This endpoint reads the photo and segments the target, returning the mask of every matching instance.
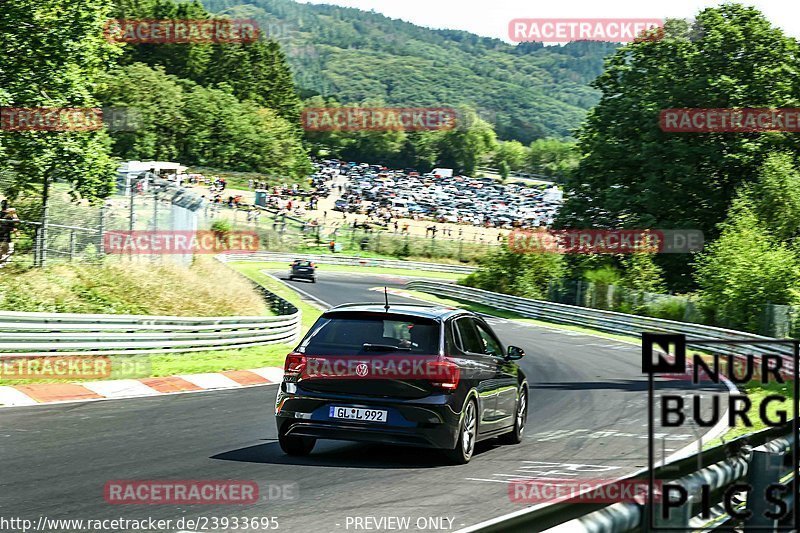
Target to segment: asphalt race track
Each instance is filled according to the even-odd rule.
[[[159,518],[174,520],[170,530],[188,529],[174,521],[196,517],[277,517],[280,531],[301,532],[378,531],[398,530],[395,522],[377,522],[388,517],[409,517],[408,530],[450,531],[523,508],[509,499],[508,480],[526,477],[556,477],[564,479],[615,478],[646,466],[647,434],[647,382],[642,373],[639,346],[567,331],[528,326],[500,319],[489,320],[504,342],[521,346],[528,354],[521,362],[531,384],[531,407],[523,443],[514,447],[484,442],[467,466],[444,466],[435,451],[321,440],[310,457],[299,459],[286,456],[279,449],[273,415],[276,385],[236,390],[0,410],[0,445],[3,474],[0,478],[0,507],[3,516],[52,519]],[[261,488],[263,500],[251,505],[110,505],[103,499],[104,484],[110,480],[190,480],[194,479],[254,480]],[[383,294],[369,289],[382,286],[401,287],[405,280],[396,277],[325,272],[321,266],[316,284],[297,280],[289,283],[332,305],[354,301],[382,301]],[[701,431],[689,435],[683,428],[658,444],[669,454],[693,443]],[[271,499],[266,495],[269,484],[291,487],[285,498]],[[410,302],[390,294],[390,302]]]

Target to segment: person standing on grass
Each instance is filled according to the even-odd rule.
[[[4,202],[4,208],[0,214],[0,268],[5,267],[9,262],[14,252],[13,236],[17,231],[16,226],[19,220],[16,213],[16,209],[7,207],[7,203]]]

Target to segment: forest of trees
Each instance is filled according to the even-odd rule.
[[[313,154],[322,157],[334,157],[347,160],[379,163],[398,168],[414,168],[426,171],[437,166],[453,168],[462,173],[472,175],[483,158],[498,148],[496,135],[490,124],[478,117],[474,110],[466,106],[457,110],[455,128],[434,131],[376,131],[372,130],[356,131],[307,131],[306,135]],[[305,105],[311,108],[327,107],[331,108],[342,107],[335,99],[326,99],[318,96],[307,99]],[[362,102],[361,107],[382,107],[385,103],[377,101]]]
[[[318,95],[349,104],[371,100],[378,100],[394,106],[471,106],[482,119],[492,125],[500,139],[515,139],[527,144],[537,139],[550,137],[565,138],[580,124],[588,109],[597,103],[599,92],[587,85],[602,72],[604,59],[618,47],[615,43],[579,42],[547,48],[540,43],[523,43],[517,46],[462,31],[429,29],[373,12],[335,6],[298,3],[291,0],[202,0],[209,10],[235,17],[253,17],[264,28],[271,29],[285,50],[303,97]]]
[[[198,1],[152,0],[51,0],[18,3],[2,21],[5,39],[0,45],[4,63],[0,73],[0,104],[15,107],[101,107],[130,112],[135,127],[84,132],[0,132],[0,147],[8,157],[0,163],[1,185],[4,195],[13,197],[25,191],[41,191],[44,178],[71,183],[77,196],[100,199],[111,193],[115,159],[160,159],[237,171],[252,171],[294,181],[311,173],[310,154],[424,169],[442,165],[469,174],[499,147],[494,129],[496,123],[481,116],[473,98],[459,107],[458,127],[448,132],[354,132],[304,133],[299,120],[302,106],[391,105],[396,102],[382,99],[380,90],[362,100],[348,100],[349,93],[335,97],[312,96],[302,102],[293,80],[304,75],[290,69],[285,54],[294,55],[291,43],[279,42],[270,22],[262,19],[263,37],[255,42],[207,44],[118,44],[103,38],[108,19],[153,19],[192,20],[256,15],[238,7],[211,15]],[[419,38],[434,38],[450,47],[464,38],[460,33],[444,36],[408,25]],[[497,43],[459,44],[471,53],[496,47]],[[366,28],[358,25],[360,11],[347,9],[346,14],[366,34]],[[32,39],[42,46],[29,48],[25,44]],[[47,20],[46,25],[37,25],[36,20]]]
[[[136,117],[136,127],[128,130],[101,129],[90,131],[0,131],[0,185],[4,194],[12,198],[25,193],[41,194],[44,178],[69,183],[77,196],[90,199],[107,197],[113,190],[115,159],[174,159],[183,163],[257,172],[292,180],[306,177],[312,168],[298,121],[301,105],[290,70],[278,44],[267,40],[237,44],[118,44],[106,39],[104,33],[108,19],[207,19],[212,17],[198,2],[176,2],[169,0],[24,0],[5,7],[0,29],[4,37],[0,44],[0,105],[21,108],[80,107],[84,108],[109,107],[131,111]]]
[[[148,44],[126,45],[116,65],[105,73],[100,82],[100,97],[105,105],[135,108],[141,116],[139,127],[130,132],[113,133],[114,153],[124,158],[161,158],[178,160],[185,163],[244,171],[256,171],[292,180],[307,176],[311,168],[298,123],[301,106],[291,73],[279,45],[273,41],[262,39],[253,42],[209,44]],[[211,15],[197,2],[178,3],[171,0],[116,0],[113,18],[144,19],[208,19]]]
[[[635,42],[622,47],[577,43],[549,50],[531,42],[515,47],[462,32],[430,30],[358,10],[296,4],[287,0],[256,0],[249,6],[230,0],[206,0],[217,16],[255,16],[266,29],[277,21],[285,24],[283,34],[248,44],[136,45],[111,43],[102,36],[108,18],[210,18],[200,3],[168,0],[19,0],[5,5],[0,30],[0,107],[129,107],[139,114],[139,126],[131,131],[0,131],[0,187],[5,197],[40,192],[45,179],[70,183],[76,196],[95,200],[111,194],[117,158],[158,158],[299,179],[310,173],[310,155],[327,156],[423,169],[442,165],[470,175],[486,162],[506,173],[522,169],[561,178],[568,196],[555,224],[559,228],[702,230],[707,246],[701,254],[574,255],[563,257],[518,257],[501,248],[469,282],[492,289],[539,297],[551,281],[584,279],[648,292],[669,291],[698,296],[706,320],[754,329],[765,304],[800,305],[800,142],[793,132],[673,133],[659,127],[660,109],[686,107],[799,107],[800,85],[799,43],[774,26],[756,9],[733,4],[702,10],[693,21],[668,20],[663,39]],[[450,130],[421,132],[303,132],[299,120],[302,107],[340,106],[454,106],[462,123]],[[596,100],[574,141],[564,136]],[[306,48],[313,38],[314,54],[295,54]],[[600,70],[602,56],[616,49]],[[589,89],[582,83],[599,73]],[[503,115],[522,122],[504,123]]]
[[[566,202],[556,222],[558,228],[633,229],[699,229],[705,233],[705,250],[698,254],[573,255],[522,260],[504,249],[486,259],[485,269],[489,274],[475,274],[469,282],[485,288],[542,297],[549,282],[563,280],[586,280],[605,285],[620,285],[652,292],[672,291],[686,294],[698,301],[705,322],[757,331],[767,304],[800,305],[800,142],[794,132],[761,132],[667,133],[658,126],[661,108],[798,107],[800,88],[798,42],[774,26],[756,9],[733,4],[701,11],[693,22],[668,21],[663,40],[628,44],[611,57],[603,74],[592,84],[602,95],[578,134],[576,167],[566,174]],[[523,146],[505,145],[511,161],[520,161]],[[533,269],[537,274],[518,274]]]

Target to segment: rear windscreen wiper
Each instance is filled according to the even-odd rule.
[[[411,351],[411,347],[399,347],[391,345],[385,344],[375,344],[365,343],[362,347],[363,350],[368,351]]]

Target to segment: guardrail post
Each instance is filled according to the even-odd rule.
[[[652,514],[652,519],[648,516],[648,520],[652,520],[657,527],[669,528],[690,531],[689,524],[692,517],[692,505],[697,499],[697,494],[692,492],[691,488],[685,487],[690,492],[686,503],[678,507],[672,507],[668,513],[669,518],[663,518],[664,502],[654,502]],[[666,498],[667,494],[662,493],[661,498]],[[678,496],[672,496],[674,500]]]
[[[105,203],[100,207],[99,220],[99,241],[98,245],[99,255],[102,258],[105,254],[105,248],[104,235],[106,223],[106,207]]]
[[[748,472],[748,482],[751,487],[747,500],[747,508],[752,514],[745,522],[745,530],[757,527],[762,529],[767,528],[777,528],[778,521],[767,517],[764,513],[771,510],[771,506],[763,496],[770,485],[774,483],[778,483],[784,470],[783,461],[786,450],[765,445],[754,449]]]
[[[70,230],[70,238],[69,259],[71,263],[74,259],[76,246],[75,230]]]

